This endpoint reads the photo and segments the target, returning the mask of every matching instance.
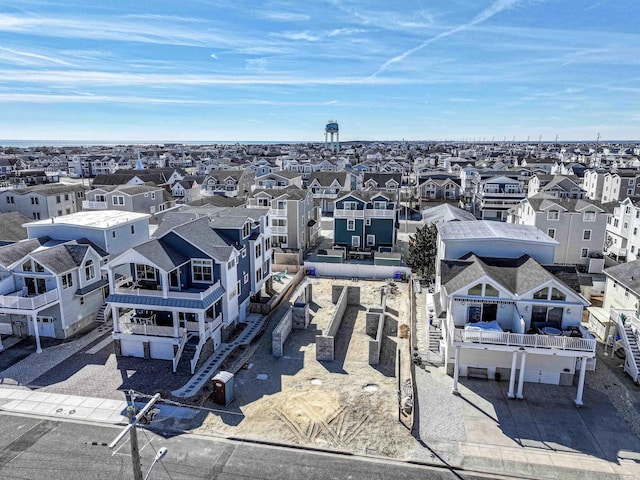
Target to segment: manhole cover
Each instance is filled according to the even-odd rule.
[[[314,378],[310,380],[310,383],[313,385],[322,385],[322,380],[315,378]]]
[[[368,384],[363,387],[363,390],[366,392],[375,392],[379,389],[378,385],[374,384]]]

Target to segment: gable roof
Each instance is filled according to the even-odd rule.
[[[50,240],[50,237],[46,236],[27,240],[0,247],[0,265],[7,267],[34,251]]]

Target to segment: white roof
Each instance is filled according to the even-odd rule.
[[[34,226],[45,226],[58,225],[77,226],[100,229],[108,228],[152,217],[148,214],[113,210],[93,210],[91,211],[84,211],[62,216],[27,223],[22,226],[28,228]]]
[[[441,239],[446,240],[475,240],[506,239],[558,245],[560,243],[553,239],[534,226],[508,223],[496,221],[479,221],[465,221],[441,223],[437,224],[437,228],[440,234]]]

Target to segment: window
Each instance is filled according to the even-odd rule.
[[[156,280],[156,272],[154,267],[149,265],[141,264],[136,264],[136,280],[149,280],[153,281]]]
[[[619,220],[618,219],[614,219],[614,227],[618,227],[619,223]]]
[[[88,281],[92,280],[95,276],[95,266],[93,260],[89,259],[85,264],[85,277],[86,281]]]
[[[637,235],[638,233],[638,229],[636,226],[633,231],[633,235]]]
[[[14,197],[12,196],[7,196],[6,199],[8,204],[14,204],[15,202]]]
[[[243,225],[242,236],[244,238],[248,237],[250,233],[250,226],[249,222],[248,222]]]
[[[156,193],[155,192],[151,192],[151,199],[154,199],[154,201],[156,197]]]
[[[112,231],[112,238],[116,238],[116,231],[114,231],[116,230]]]
[[[66,208],[65,211],[68,216],[71,212],[71,209],[70,208]]]
[[[262,280],[262,268],[259,268],[256,272],[256,282],[260,282],[258,281]]]
[[[39,220],[40,218],[40,213],[38,212],[33,212],[33,215],[32,215],[35,220]]]
[[[213,282],[213,267],[212,260],[202,259],[192,259],[191,263],[192,269],[192,277],[194,282]]]
[[[366,245],[370,247],[373,246],[375,246],[375,235],[367,235],[366,240]]]
[[[249,277],[248,273],[244,272],[243,277],[244,284],[247,284],[249,281]]]
[[[551,297],[550,299],[554,301],[565,301],[566,299],[566,295],[556,288],[552,288],[551,291]]]
[[[241,254],[242,258],[245,258],[247,253],[247,251],[246,247],[243,247],[241,251]]]
[[[32,270],[32,266],[31,261],[28,261],[24,263],[23,262],[22,269],[25,272],[31,272]]]
[[[534,293],[533,298],[533,299],[542,300],[547,300],[548,296],[548,288],[544,288]]]
[[[596,220],[596,212],[590,211],[585,211],[583,215],[583,220],[586,222],[592,222]]]
[[[71,272],[66,274],[62,275],[62,285],[64,289],[65,289],[69,288],[73,286],[72,276]]]
[[[555,228],[551,228],[547,230],[547,235],[551,238],[555,238],[556,230]]]
[[[34,271],[40,273],[44,273],[44,271],[45,271],[43,266],[37,262],[34,262]]]
[[[580,257],[583,258],[587,258],[588,256],[589,249],[587,248],[582,248]]]
[[[592,231],[590,230],[584,230],[582,239],[585,241],[591,240],[591,235]]]
[[[237,294],[240,295],[242,290],[241,286],[241,282],[239,280],[237,283]]]
[[[123,206],[124,204],[124,196],[113,196],[112,199],[112,204],[114,205],[118,205]]]
[[[270,238],[266,238],[265,241],[265,250],[269,250],[271,247],[271,240]]]
[[[63,212],[62,210],[57,210],[57,216],[62,216]]]
[[[371,226],[371,218],[366,218],[365,221],[365,225],[367,226]]]
[[[261,256],[262,252],[262,246],[259,242],[255,247],[255,257],[257,258]]]
[[[355,220],[353,219],[347,219],[347,230],[350,231],[355,231]]]
[[[343,209],[348,210],[356,210],[357,208],[357,204],[356,202],[346,201],[344,202],[343,203]]]
[[[498,290],[491,285],[487,285],[489,284],[485,285],[485,296],[488,297],[497,297],[500,295],[499,294]]]
[[[235,259],[233,258],[232,257],[228,263],[227,269],[231,269],[231,268],[235,267]]]
[[[482,290],[483,286],[482,284],[478,284],[468,290],[468,295],[473,296],[482,296]]]
[[[559,218],[559,211],[557,210],[549,210],[547,213],[547,219],[550,220],[558,220]]]
[[[62,196],[58,195],[56,197],[56,203],[61,203],[61,197]]]
[[[131,234],[134,234],[135,233],[135,229],[134,225],[131,225],[130,228]]]
[[[67,201],[69,200],[69,194],[65,194],[64,196],[64,200]]]

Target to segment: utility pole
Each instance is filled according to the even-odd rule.
[[[136,415],[133,403],[133,394],[132,397],[132,405],[127,407],[127,415],[129,419],[129,423],[113,442],[109,443],[109,448],[113,449],[129,432],[134,480],[143,480],[137,436],[136,427],[138,423],[150,411],[153,406],[160,398],[160,394],[156,393],[152,398]]]

